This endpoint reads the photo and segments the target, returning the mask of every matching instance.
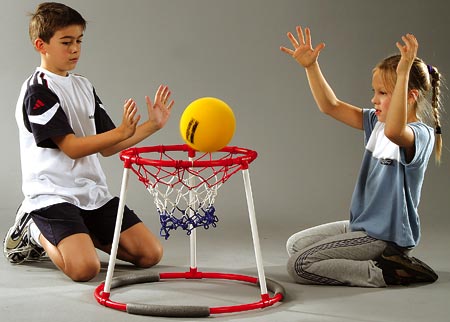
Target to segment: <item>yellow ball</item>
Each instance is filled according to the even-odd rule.
[[[235,117],[231,108],[223,101],[219,99],[211,97],[203,97],[194,101],[187,106],[182,115],[180,121],[180,132],[183,139],[189,146],[198,151],[205,152],[212,152],[217,151],[228,145],[234,135],[235,127]]]

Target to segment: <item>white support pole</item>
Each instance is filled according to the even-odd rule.
[[[124,168],[122,181],[121,188],[119,206],[118,205],[117,215],[114,234],[111,250],[106,278],[104,288],[104,292],[110,293],[111,283],[114,272],[115,265],[121,230],[122,223],[125,204],[126,197],[128,186],[129,168]]]
[[[196,269],[197,267],[197,253],[196,232],[196,228],[193,228],[189,237],[190,239],[190,268],[192,269]],[[196,205],[192,204],[195,202],[194,196],[194,193],[191,188],[189,192],[189,206],[195,209]],[[192,187],[195,185],[195,179],[194,175],[190,174],[189,181],[189,186]],[[189,210],[189,217],[192,217],[194,214],[194,210],[190,209]],[[189,156],[189,161],[193,162],[193,158]],[[192,225],[190,225],[190,228],[192,228]]]
[[[248,169],[242,170],[244,182],[247,201],[250,222],[254,248],[259,280],[261,292],[262,295],[267,294],[267,288],[262,256],[259,237],[256,219],[254,204],[249,173]]]
[[[191,233],[189,237],[190,239],[190,268],[194,269],[197,268],[197,255],[196,236],[196,228],[195,228],[191,230]],[[190,215],[188,216],[192,216],[193,211],[191,209],[190,211]]]

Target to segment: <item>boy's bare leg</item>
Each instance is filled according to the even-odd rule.
[[[84,233],[78,233],[65,238],[55,247],[41,233],[40,238],[40,242],[50,258],[59,269],[74,281],[88,281],[95,277],[100,271],[101,266],[96,249],[97,248],[110,254],[111,245],[105,246],[93,241],[89,235]],[[137,266],[147,268],[156,265],[161,260],[163,253],[163,249],[161,244],[155,235],[142,223],[138,223],[121,233],[117,255],[117,258],[134,264]]]
[[[141,222],[121,232],[117,254],[118,259],[132,263],[136,266],[146,268],[151,267],[159,263],[163,254],[163,248],[157,237],[146,227],[144,223]],[[99,242],[94,242],[97,248],[109,254],[111,250],[111,245],[106,246],[97,244]]]
[[[69,277],[73,280],[81,282],[90,280],[96,276],[100,271],[100,262],[94,245],[89,235],[85,233],[78,233],[65,238],[56,246],[52,245],[41,233],[40,238],[40,242],[50,258],[57,267]]]

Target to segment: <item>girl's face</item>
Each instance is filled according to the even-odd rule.
[[[385,122],[388,111],[390,104],[392,93],[387,91],[380,72],[377,68],[373,73],[372,82],[372,86],[374,94],[371,101],[374,105],[376,111],[376,115],[379,122]]]
[[[48,44],[39,39],[37,42],[36,47],[41,53],[41,66],[49,71],[62,76],[66,76],[69,71],[73,70],[76,66],[80,57],[81,51],[81,45],[83,34],[83,26],[73,25],[56,31],[54,35],[50,40]]]

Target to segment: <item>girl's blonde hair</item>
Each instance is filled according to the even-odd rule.
[[[414,89],[418,91],[418,95],[415,106],[417,115],[420,119],[434,124],[435,132],[435,154],[436,162],[440,163],[442,151],[442,141],[440,117],[442,106],[441,83],[441,75],[436,67],[426,64],[421,58],[416,58],[413,63],[409,76],[408,91]],[[387,58],[382,61],[376,66],[374,70],[381,70],[384,84],[388,90],[393,91],[396,81],[397,76],[396,71],[401,55],[395,55]]]

